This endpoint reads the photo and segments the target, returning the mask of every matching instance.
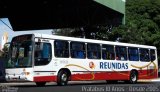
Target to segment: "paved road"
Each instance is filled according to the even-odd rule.
[[[140,82],[136,84],[126,84],[125,82],[121,81],[120,82],[107,84],[106,81],[85,81],[81,82],[69,82],[69,85],[65,86],[57,86],[56,83],[52,82],[53,83],[47,83],[45,87],[38,87],[35,85],[36,84],[31,82],[23,83],[24,82],[18,83],[0,83],[1,88],[0,91],[3,92],[112,92],[110,91],[119,92],[127,92],[125,91],[132,92],[141,92],[145,91],[150,92],[155,92],[155,91],[159,92],[160,90],[160,83],[158,82]]]

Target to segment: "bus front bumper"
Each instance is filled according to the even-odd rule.
[[[17,75],[14,74],[10,75],[6,75],[5,77],[6,81],[30,81],[26,79],[28,78],[24,75],[25,76],[21,75]]]

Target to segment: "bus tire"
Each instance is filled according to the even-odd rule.
[[[45,86],[46,82],[36,82],[36,85],[39,87]]]
[[[63,86],[67,85],[69,76],[67,72],[65,70],[61,70],[58,74],[57,83],[58,85]]]
[[[132,70],[130,74],[130,78],[129,82],[132,83],[132,84],[137,83],[138,78],[138,74],[137,71],[133,70],[133,72]]]

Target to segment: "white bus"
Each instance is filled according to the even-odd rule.
[[[124,80],[129,81],[132,83],[136,83],[138,79],[148,79],[157,78],[158,76],[157,48],[153,46],[150,46],[134,44],[116,42],[96,40],[87,39],[70,37],[59,36],[42,34],[28,34],[24,35],[20,35],[13,38],[11,42],[9,53],[9,59],[7,63],[6,70],[6,81],[31,81],[35,82],[39,86],[44,86],[46,82],[57,82],[58,85],[66,85],[68,81],[76,81],[97,80],[105,80],[109,81],[118,80]]]

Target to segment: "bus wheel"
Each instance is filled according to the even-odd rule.
[[[130,81],[129,79],[130,83],[132,83],[133,84],[137,82],[138,78],[138,73],[135,71],[131,71],[130,76]]]
[[[46,82],[36,82],[36,85],[40,87],[43,86],[45,86]]]
[[[67,85],[69,76],[68,75],[66,71],[61,70],[58,74],[58,78],[57,83],[58,85],[63,86]]]

